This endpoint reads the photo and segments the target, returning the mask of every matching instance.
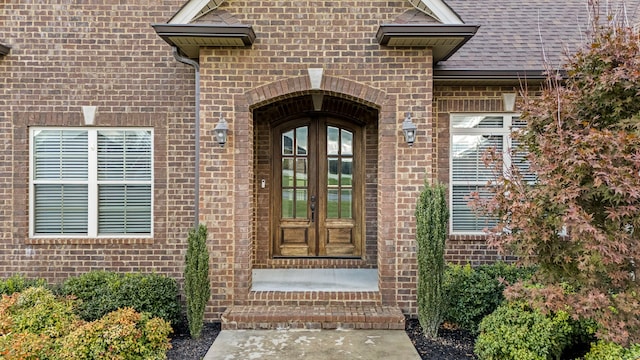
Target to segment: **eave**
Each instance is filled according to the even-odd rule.
[[[190,58],[199,58],[199,47],[238,47],[251,46],[256,38],[255,33],[250,25],[204,24],[151,24],[158,35],[170,45],[178,47],[184,55]]]
[[[469,70],[439,69],[436,67],[434,70],[434,82],[442,84],[518,84],[526,82],[529,83],[540,83],[547,79],[547,75],[546,71],[542,69],[538,70]],[[563,78],[566,78],[566,73],[562,71],[558,74]]]
[[[10,51],[11,48],[8,46],[1,44],[0,45],[0,56],[8,55]]]
[[[380,45],[392,47],[429,47],[433,49],[433,60],[434,64],[447,59],[470,39],[474,36],[480,26],[475,25],[427,24],[381,24],[375,37]]]

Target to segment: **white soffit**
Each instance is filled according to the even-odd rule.
[[[170,19],[169,24],[187,24],[196,19],[204,15],[213,10],[217,9],[225,0],[190,0]]]
[[[430,16],[438,20],[444,24],[464,24],[461,18],[442,0],[408,0],[415,8],[429,16]]]

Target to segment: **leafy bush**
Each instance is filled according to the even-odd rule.
[[[171,332],[171,326],[165,321],[159,318],[152,318],[146,313],[139,313],[131,308],[123,308],[110,313],[98,320],[80,326],[61,341],[61,348],[59,354],[59,359],[71,360],[92,359],[117,359],[122,360],[145,359],[166,359],[166,351],[171,347],[168,337]]]
[[[447,206],[447,195],[446,187],[440,184],[432,185],[425,184],[425,189],[421,192],[416,209],[416,220],[417,224],[416,237],[417,241],[418,277],[417,291],[418,295],[418,315],[421,326],[426,336],[435,338],[443,319],[446,305],[443,287],[445,268],[444,254],[447,235],[447,227],[449,214]]]
[[[498,307],[495,312],[485,317],[480,324],[480,334],[476,341],[474,349],[480,360],[536,360],[559,359],[564,349],[572,344],[574,337],[574,323],[567,312],[561,311],[548,315],[544,315],[538,310],[530,308],[523,302],[509,302]]]
[[[47,359],[56,348],[55,340],[66,335],[81,321],[74,312],[73,302],[68,299],[56,298],[50,290],[41,287],[37,288],[33,287],[25,290],[21,293],[15,293],[10,296],[3,296],[0,302],[0,354],[3,359]]]
[[[30,287],[43,287],[47,286],[46,280],[42,279],[31,279],[27,278],[20,274],[16,274],[6,279],[0,280],[0,294],[8,295],[12,295],[13,293],[20,292]]]
[[[73,295],[82,300],[78,307],[78,311],[83,320],[92,321],[98,319],[107,314],[120,308],[131,307],[140,312],[148,312],[153,316],[160,317],[169,322],[175,324],[179,320],[180,306],[178,299],[178,289],[175,280],[158,274],[142,274],[138,273],[124,274],[102,271],[93,271],[68,279],[62,285],[61,292],[66,295]]]
[[[187,307],[187,316],[190,334],[192,338],[199,338],[202,331],[205,308],[210,296],[210,286],[208,274],[209,270],[209,253],[206,245],[207,229],[204,225],[200,225],[197,229],[190,229],[188,236],[188,248],[185,260],[186,264],[185,271],[185,288]]]
[[[640,359],[640,344],[632,344],[629,348],[625,348],[615,343],[603,341],[599,341],[592,344],[590,352],[585,355],[584,360],[635,360]]]
[[[109,359],[166,359],[166,350],[170,347],[168,337],[171,331],[170,324],[159,318],[153,318],[147,313],[140,314],[129,308],[116,311],[92,323],[85,323],[74,312],[74,300],[55,296],[50,290],[41,287],[27,289],[20,293],[15,293],[11,296],[3,296],[0,302],[0,358],[8,360]]]
[[[507,284],[530,278],[535,270],[531,267],[525,268],[500,262],[489,265],[483,265],[473,269],[469,264],[465,266],[453,265],[448,266],[445,276],[444,290],[445,296],[448,302],[444,316],[445,320],[471,332],[477,334],[480,321],[495,310],[504,300],[503,291]]]

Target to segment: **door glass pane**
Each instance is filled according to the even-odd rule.
[[[308,159],[305,158],[301,159],[296,159],[296,186],[299,187],[305,187],[306,189],[308,182],[308,169],[307,160]]]
[[[339,130],[338,128],[329,126],[327,129],[327,154],[330,155],[338,155],[339,153],[340,146],[339,141]]]
[[[295,213],[294,217],[297,218],[303,218],[301,219],[307,218],[307,197],[308,193],[306,189],[300,189],[296,191],[296,202]]]
[[[296,154],[299,155],[307,155],[308,141],[308,129],[305,125],[305,127],[300,127],[296,129]]]
[[[341,132],[341,154],[344,155],[353,155],[353,136],[352,132],[342,129]]]
[[[282,186],[285,187],[292,187],[294,184],[293,159],[291,158],[283,158],[282,161]]]
[[[294,189],[282,189],[282,218],[294,218]]]
[[[293,155],[294,134],[293,129],[289,131],[282,134],[282,155]]]
[[[339,184],[339,162],[338,158],[329,158],[328,161],[328,173],[327,184],[330,186],[338,186]]]
[[[350,190],[342,190],[341,192],[340,203],[340,217],[343,218],[351,218],[352,216],[352,190],[348,189]]]
[[[327,194],[327,218],[339,218],[339,194],[338,189],[328,189]]]
[[[353,163],[353,159],[351,158],[344,158],[342,159],[341,174],[341,184],[343,187],[352,185]]]

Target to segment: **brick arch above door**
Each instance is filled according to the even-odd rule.
[[[398,136],[396,98],[388,95],[382,90],[347,79],[324,75],[319,87],[313,88],[309,76],[304,75],[272,82],[250,90],[243,94],[236,94],[233,99],[234,105],[234,120],[230,127],[234,135],[235,159],[243,161],[234,161],[235,173],[249,175],[236,178],[235,188],[247,189],[247,192],[235,191],[234,212],[236,220],[234,226],[235,239],[234,248],[234,297],[240,301],[247,296],[251,287],[251,278],[254,231],[252,227],[252,222],[254,209],[252,205],[247,206],[247,194],[253,197],[253,141],[253,109],[287,98],[318,92],[328,95],[346,99],[378,109],[378,163],[383,163],[387,169],[396,169],[396,147]],[[395,246],[385,246],[385,242],[395,239],[397,232],[395,211],[384,211],[395,207],[395,198],[382,195],[395,193],[396,174],[391,172],[378,179],[378,263],[382,264],[379,269],[380,289],[384,298],[394,298],[395,265],[398,255]]]

